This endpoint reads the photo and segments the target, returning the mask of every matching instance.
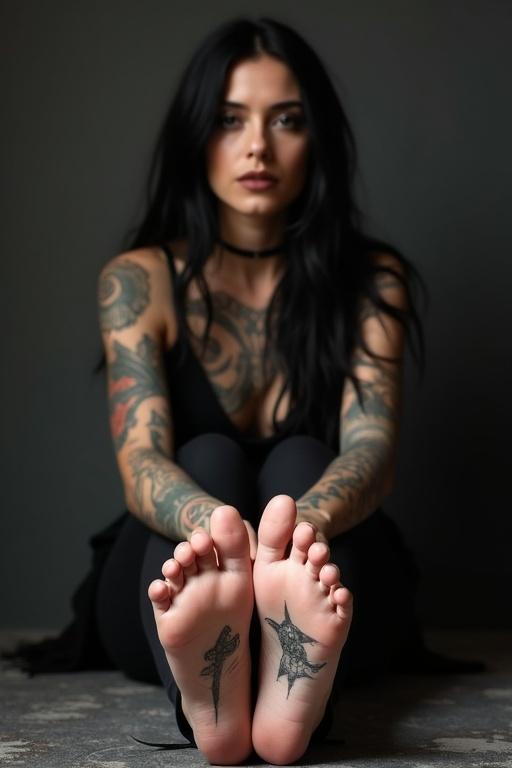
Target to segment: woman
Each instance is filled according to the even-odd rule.
[[[422,337],[410,290],[415,271],[398,252],[363,235],[352,195],[354,142],[339,100],[317,55],[293,30],[271,19],[231,21],[211,34],[198,49],[182,77],[163,128],[154,161],[148,212],[130,249],[113,259],[100,274],[99,303],[108,373],[112,435],[130,513],[103,570],[97,600],[98,631],[112,661],[137,679],[153,679],[155,666],[175,706],[179,728],[214,763],[239,763],[254,749],[266,761],[285,765],[301,757],[313,735],[320,737],[327,731],[329,705],[342,680],[389,666],[421,645],[412,609],[415,573],[393,524],[378,508],[392,487],[399,421],[403,353],[406,337]],[[352,614],[352,592],[355,596],[354,622],[346,645]]]

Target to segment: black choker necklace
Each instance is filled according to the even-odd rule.
[[[234,246],[219,238],[218,237],[218,242],[222,247],[231,252],[241,256],[256,259],[271,256],[285,251],[285,244],[283,243],[275,247],[259,251],[244,249]]]

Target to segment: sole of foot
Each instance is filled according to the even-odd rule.
[[[258,546],[253,575],[255,601],[261,625],[262,642],[259,675],[259,690],[253,719],[252,736],[254,749],[262,759],[274,764],[289,764],[299,759],[306,750],[313,732],[322,720],[343,646],[348,635],[352,614],[352,595],[341,583],[337,566],[328,562],[330,554],[328,544],[316,542],[316,530],[306,522],[296,526],[296,503],[288,496],[281,495],[271,499],[263,513],[258,530]]]
[[[210,534],[201,529],[193,533],[190,541],[177,544],[173,557],[164,563],[162,571],[165,580],[155,580],[149,585],[148,596],[152,602],[159,639],[163,647],[174,679],[181,693],[183,711],[193,730],[197,746],[211,764],[238,764],[252,752],[251,729],[249,627],[253,608],[252,566],[249,555],[249,540],[245,525],[234,507],[222,506],[215,509],[210,519]]]

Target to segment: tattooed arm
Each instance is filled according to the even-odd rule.
[[[359,403],[352,381],[346,381],[341,404],[340,455],[329,464],[319,481],[298,500],[298,520],[309,520],[317,526],[320,538],[327,540],[348,530],[367,518],[379,505],[392,488],[398,434],[404,342],[404,327],[397,321],[381,312],[367,300],[362,306],[360,317],[362,335],[371,352],[390,358],[397,358],[397,362],[387,362],[370,356],[362,348],[356,349],[353,358],[353,369],[360,382],[363,407]],[[406,309],[406,293],[400,281],[388,273],[378,273],[376,278],[379,291],[384,299],[400,309]],[[378,262],[401,273],[400,265],[394,257],[382,254],[378,258]]]
[[[163,372],[162,352],[166,344],[172,344],[176,336],[176,323],[172,310],[172,292],[168,267],[160,256],[150,249],[142,249],[117,256],[106,265],[99,278],[99,312],[106,357],[111,430],[128,509],[150,528],[174,540],[187,539],[195,527],[208,528],[210,513],[222,502],[206,493],[182,470],[173,462],[171,410]]]

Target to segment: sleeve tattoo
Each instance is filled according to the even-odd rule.
[[[161,531],[171,539],[176,540],[186,539],[197,526],[209,530],[209,519],[214,508],[221,502],[203,491],[177,466],[153,448],[135,448],[129,455],[129,461],[134,481],[134,501],[137,511],[141,517],[154,515]]]
[[[140,266],[129,261],[124,261],[108,267],[101,274],[99,284],[99,293],[100,325],[103,332],[123,329],[133,325],[148,305],[150,289],[148,272]]]
[[[119,451],[125,443],[130,430],[136,423],[136,412],[140,404],[148,398],[158,396],[166,396],[165,387],[159,364],[159,352],[157,343],[145,334],[133,351],[116,340],[113,345],[114,357],[109,366],[109,402],[111,425],[111,430],[116,449]]]
[[[325,510],[328,505],[337,511],[332,514],[338,519],[334,522],[333,530],[335,535],[351,528],[371,514],[378,506],[387,491],[395,456],[401,383],[401,360],[379,359],[360,349],[352,362],[358,373],[360,395],[351,381],[346,384],[344,411],[340,427],[340,453],[329,465],[320,479],[298,502],[298,510],[307,518],[308,510]],[[370,309],[366,308],[364,317],[368,319],[372,314]]]

